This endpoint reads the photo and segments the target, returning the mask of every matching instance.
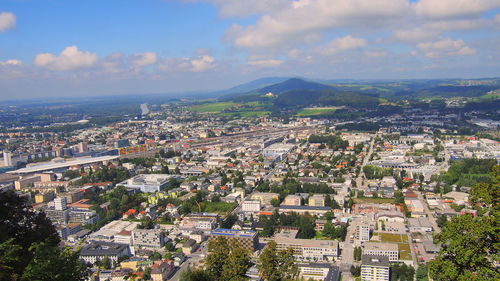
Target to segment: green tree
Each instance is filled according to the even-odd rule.
[[[181,273],[180,277],[180,281],[210,281],[212,280],[207,272],[201,269],[197,269],[193,270],[190,268],[187,269]]]
[[[436,235],[436,242],[442,243],[442,248],[435,260],[430,262],[429,267],[430,276],[435,280],[500,280],[500,274],[493,262],[494,260],[498,262],[498,221],[495,215],[487,215],[482,217],[474,218],[470,215],[462,215],[454,218],[445,225],[442,232]]]
[[[245,280],[245,276],[248,269],[251,265],[250,258],[249,254],[247,250],[242,248],[237,245],[233,245],[231,248],[231,252],[228,259],[223,267],[223,271],[221,280]]]
[[[111,269],[111,261],[109,257],[107,256],[105,256],[101,262],[100,262],[102,266],[106,269]]]
[[[359,277],[361,273],[361,268],[362,267],[358,266],[351,265],[350,269],[350,273],[355,277]]]
[[[85,264],[79,259],[78,252],[74,252],[68,249],[61,250],[57,247],[53,247],[50,243],[42,242],[38,243],[33,243],[29,250],[33,252],[33,258],[25,269],[20,280],[24,281],[33,280],[49,281],[82,280],[86,280],[87,273]]]
[[[228,259],[230,253],[230,249],[227,245],[227,240],[223,237],[217,237],[216,239],[209,242],[208,247],[209,254],[207,256],[205,260],[206,270],[210,277],[215,280],[219,280],[223,273],[225,264]]]
[[[260,275],[262,279],[269,281],[292,280],[296,278],[298,274],[298,268],[295,263],[295,259],[293,255],[293,249],[290,248],[286,250],[278,251],[277,249],[277,245],[275,241],[270,241],[266,246],[263,251],[259,258],[259,262],[258,266]]]

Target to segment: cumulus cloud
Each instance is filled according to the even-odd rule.
[[[141,53],[132,55],[130,62],[132,66],[136,68],[145,66],[153,64],[154,64],[158,61],[157,54],[154,52],[144,52],[146,53]]]
[[[190,2],[205,2],[210,3],[218,7],[220,15],[223,17],[246,17],[257,14],[265,13],[278,10],[284,8],[289,4],[288,0],[224,0],[184,0]]]
[[[23,65],[22,61],[14,59],[9,59],[11,60],[1,61],[0,62],[0,66],[19,66]]]
[[[16,21],[16,15],[10,12],[3,12],[1,13],[0,14],[0,32],[3,32],[12,28],[15,27]]]
[[[215,58],[210,55],[206,54],[198,56],[187,58],[168,58],[160,62],[158,68],[163,71],[178,72],[176,71],[199,72],[203,72],[212,69],[216,66],[216,62]]]
[[[42,53],[35,56],[34,65],[51,70],[60,71],[72,70],[76,69],[85,68],[95,65],[98,61],[98,57],[95,53],[85,52],[78,50],[77,46],[69,46],[62,51],[59,56],[54,55],[50,53]]]
[[[444,18],[471,17],[479,15],[489,10],[500,7],[500,1],[496,0],[421,0],[413,5],[417,15],[435,19]]]
[[[471,55],[476,53],[476,50],[466,45],[463,40],[454,40],[450,38],[446,38],[441,40],[432,42],[420,43],[416,47],[425,52],[425,56],[432,59],[436,58],[440,58],[449,56],[464,55]]]
[[[215,61],[214,57],[208,55],[204,55],[198,58],[190,60],[191,66],[191,70],[194,72],[200,72],[208,70],[214,67],[214,63]]]
[[[359,27],[368,25],[372,27],[381,26],[388,22],[401,18],[410,11],[410,5],[407,0],[297,0],[289,3],[286,8],[265,14],[258,20],[256,24],[245,27],[236,24],[227,32],[227,39],[239,47],[246,48],[262,48],[273,47],[292,42],[298,43],[311,42],[320,38],[319,33],[341,27]]]
[[[361,48],[367,45],[367,41],[365,39],[361,38],[357,38],[350,35],[347,35],[347,36],[334,39],[335,40],[331,41],[327,48],[326,47],[323,51],[324,54],[335,54],[343,51]]]
[[[256,59],[248,61],[248,64],[253,66],[260,67],[275,67],[280,65],[284,63],[284,61],[276,59]]]

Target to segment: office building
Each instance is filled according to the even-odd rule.
[[[261,202],[258,200],[244,200],[242,206],[242,211],[245,212],[259,212],[261,208]]]
[[[60,210],[58,211],[65,210],[67,207],[67,201],[66,197],[56,197],[54,200],[54,206],[55,210]]]
[[[315,194],[315,195],[310,196],[308,200],[308,204],[309,206],[324,207],[325,205],[325,196],[319,194]]]
[[[339,267],[330,264],[320,263],[310,263],[308,264],[299,264],[298,266],[299,272],[299,276],[304,280],[310,280],[335,281],[340,281],[340,271]]]
[[[385,243],[371,242],[367,242],[364,244],[363,253],[365,255],[372,255],[385,256],[389,258],[389,261],[394,262],[399,260],[399,252],[398,245],[394,243]]]
[[[120,244],[109,242],[104,242],[101,241],[97,242],[93,242],[90,244],[83,247],[80,252],[80,258],[87,263],[93,264],[104,259],[107,256],[114,264],[118,264],[118,258],[130,255],[129,246],[124,244]]]
[[[13,165],[12,160],[12,156],[11,152],[10,152],[6,150],[3,151],[3,156],[4,166],[7,167],[8,167]]]
[[[133,246],[137,247],[154,248],[160,248],[164,246],[165,242],[165,237],[163,231],[159,229],[136,229],[132,231]]]
[[[287,238],[289,237],[280,236],[275,238],[277,245],[277,249],[281,250],[285,250],[291,247],[294,251],[294,255],[296,259],[301,261],[324,262],[329,262],[333,261],[338,257],[339,251],[339,246],[338,241],[334,240],[325,240],[303,239]]]

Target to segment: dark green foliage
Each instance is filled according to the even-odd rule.
[[[310,239],[315,237],[315,218],[312,216],[307,214],[305,215],[299,215],[295,213],[288,214],[279,214],[276,212],[271,216],[262,216],[260,221],[264,223],[264,230],[261,234],[262,236],[269,237],[273,235],[275,226],[288,226],[299,227],[300,229],[297,238]]]
[[[293,280],[298,276],[298,268],[295,263],[295,259],[293,255],[293,249],[291,248],[284,250],[277,250],[277,243],[273,240],[268,243],[259,257],[259,262],[258,266],[260,275],[263,280],[270,281]]]
[[[403,263],[404,264],[395,264],[391,265],[391,280],[398,281],[413,281],[413,278],[415,273],[415,269],[411,266],[407,266],[407,265]]]
[[[361,273],[361,266],[357,266],[351,265],[350,272],[354,277],[359,277]]]
[[[369,165],[367,165],[363,167],[363,172],[364,172],[367,179],[380,179],[384,177],[385,176],[392,176],[393,174],[393,169],[391,168],[383,168],[375,166]]]
[[[343,140],[339,135],[311,135],[308,140],[311,143],[319,143],[326,144],[332,148],[335,149],[340,148],[344,149],[348,146],[348,142]]]
[[[479,183],[472,188],[471,195],[471,200],[480,215],[476,217],[469,215],[464,215],[455,217],[448,221],[443,228],[441,233],[437,234],[434,241],[443,245],[435,260],[431,261],[429,265],[430,277],[435,280],[500,280],[500,270],[494,265],[499,262],[498,234],[500,230],[499,220],[498,216],[499,212],[498,196],[499,182],[498,172],[500,169],[497,164],[495,167],[491,168],[492,172],[490,177],[495,180],[493,184],[483,183]],[[474,169],[481,169],[480,166]],[[484,164],[489,165],[486,161]],[[481,167],[485,169],[489,167]]]
[[[323,235],[329,238],[334,239],[340,239],[344,242],[347,232],[347,225],[333,226],[331,222],[328,221],[324,226]]]
[[[473,158],[457,161],[453,161],[451,165],[446,174],[441,177],[441,180],[446,182],[449,185],[456,184],[460,186],[467,186],[471,187],[480,182],[484,182],[488,183],[492,182],[492,178],[490,174],[493,168],[497,164],[496,160],[492,159],[471,159]]]
[[[221,228],[225,228],[230,229],[238,219],[237,215],[235,214],[230,214],[221,222],[220,226]]]
[[[0,280],[84,280],[86,273],[85,267],[78,257],[78,253],[63,249],[58,249],[59,238],[54,228],[43,212],[34,212],[24,199],[11,191],[0,193],[0,238]]]
[[[210,241],[208,247],[209,253],[205,260],[206,269],[205,271],[210,280],[243,280],[248,269],[251,265],[250,258],[250,253],[246,250],[242,248],[235,243],[228,243],[228,240],[224,237],[217,237],[217,239]]]

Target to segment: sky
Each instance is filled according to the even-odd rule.
[[[190,0],[0,0],[0,100],[29,98],[68,97],[127,94],[174,93],[223,89],[258,78],[273,76],[304,77],[314,79],[376,79],[475,78],[500,76],[500,0]]]

